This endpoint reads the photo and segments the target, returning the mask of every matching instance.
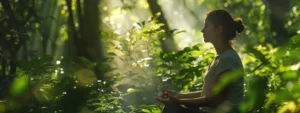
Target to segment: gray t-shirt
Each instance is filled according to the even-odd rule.
[[[239,69],[243,70],[243,66],[240,58],[237,52],[233,50],[227,50],[222,54],[216,57],[209,67],[203,79],[204,83],[202,91],[202,96],[206,96],[205,97],[214,95],[213,94],[213,89],[216,85],[218,80],[221,73],[227,70],[234,70]],[[199,109],[201,109],[206,112],[211,112],[224,113],[229,112],[229,108],[237,108],[243,99],[244,91],[244,78],[245,77],[242,76],[230,84],[230,86],[226,89],[228,93],[224,103],[223,103],[219,106],[215,108],[209,107],[202,107]]]

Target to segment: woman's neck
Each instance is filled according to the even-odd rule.
[[[222,54],[226,51],[231,49],[232,51],[233,49],[230,44],[220,43],[218,44],[213,44],[214,47],[218,56]]]

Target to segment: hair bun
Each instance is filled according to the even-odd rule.
[[[242,22],[242,19],[240,18],[238,18],[234,20],[234,26],[237,32],[240,33],[244,30],[244,26]]]

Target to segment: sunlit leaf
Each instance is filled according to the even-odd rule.
[[[276,113],[283,113],[290,112],[294,113],[296,110],[297,105],[293,102],[285,102],[283,106],[279,108],[278,112]]]
[[[242,78],[244,74],[242,73],[244,73],[243,70],[237,69],[235,70],[234,70],[230,72],[224,73],[220,79],[219,77],[219,81],[216,85],[213,90],[214,93],[216,94],[223,90],[227,85],[233,82],[237,81],[237,80]]]
[[[29,83],[29,79],[28,76],[19,76],[17,77],[13,80],[12,85],[10,89],[11,94],[14,96],[18,96],[24,93],[28,88]]]
[[[267,61],[265,57],[265,55],[264,55],[259,51],[256,49],[252,47],[254,46],[247,46],[247,48],[246,48],[248,53],[251,53],[252,54],[258,59],[262,62],[266,62]]]
[[[295,79],[299,76],[297,76],[297,71],[288,71],[283,74],[283,79]]]
[[[142,112],[145,113],[151,113],[150,110],[144,109],[142,109]]]
[[[127,90],[127,94],[128,93],[141,92],[143,90],[131,88],[128,88]]]

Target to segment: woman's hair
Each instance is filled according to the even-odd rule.
[[[208,13],[207,14],[207,20],[211,22],[215,27],[222,26],[223,28],[223,35],[226,41],[230,41],[234,39],[235,38],[237,33],[241,33],[244,29],[244,26],[242,22],[241,18],[239,18],[233,19],[232,15],[228,12],[227,11],[222,9],[217,9],[219,10],[214,10]]]

